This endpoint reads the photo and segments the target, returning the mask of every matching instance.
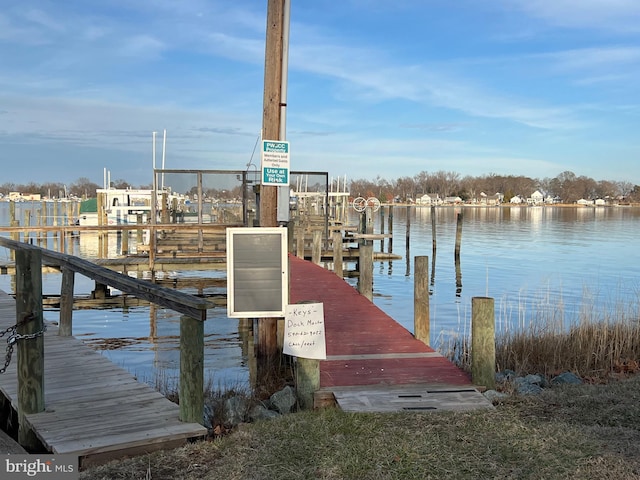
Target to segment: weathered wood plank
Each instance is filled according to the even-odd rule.
[[[44,369],[45,387],[45,411],[25,416],[25,420],[48,451],[78,455],[82,466],[98,463],[127,455],[138,454],[164,448],[173,448],[192,438],[201,438],[207,435],[207,430],[199,424],[179,421],[179,407],[148,385],[138,382],[134,376],[113,364],[110,360],[88,347],[81,341],[73,337],[62,337],[57,335],[57,328],[51,326],[45,335],[45,365]],[[5,373],[0,376],[0,392],[16,409],[18,388],[16,367],[14,360]],[[0,291],[0,329],[4,329],[15,323],[15,302],[12,297]]]

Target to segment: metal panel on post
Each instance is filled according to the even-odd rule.
[[[259,227],[255,228],[227,228],[227,274],[228,288],[227,313],[230,318],[248,318],[283,317],[288,299],[287,229],[279,227]]]

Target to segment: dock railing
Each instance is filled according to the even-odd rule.
[[[29,435],[23,419],[25,415],[44,411],[44,332],[46,328],[44,323],[42,297],[42,266],[46,265],[60,270],[62,275],[60,306],[59,336],[72,336],[73,293],[75,273],[91,278],[98,284],[114,287],[123,292],[181,313],[180,338],[180,421],[202,423],[204,407],[204,348],[203,337],[207,311],[212,305],[205,299],[164,287],[114,271],[78,257],[56,252],[18,241],[0,237],[0,245],[15,251],[16,275],[16,324],[13,328],[12,342],[8,346],[13,350],[14,343],[17,349],[19,442],[23,444],[29,444]]]

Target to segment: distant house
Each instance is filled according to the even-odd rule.
[[[596,199],[594,203],[595,203],[596,206],[603,206],[607,205],[607,204],[606,200],[602,199]]]
[[[442,200],[439,195],[440,194],[434,193],[430,193],[432,194],[425,194],[420,197],[417,198],[416,203],[416,204],[421,205],[440,205],[442,204]]]
[[[531,194],[531,197],[527,199],[527,203],[535,205],[539,205],[543,204],[544,200],[544,194],[537,190],[535,192]]]
[[[486,193],[482,192],[481,191],[479,201],[480,205],[494,206],[500,204],[503,198],[503,194],[497,193],[494,195],[487,195]]]
[[[443,201],[444,204],[451,205],[461,204],[462,202],[462,198],[458,196],[448,196],[450,197],[445,197],[445,199]]]
[[[514,204],[521,204],[525,201],[520,195],[516,195],[510,199],[509,203]]]
[[[579,205],[590,206],[594,204],[593,200],[581,199],[579,199],[576,203]]]

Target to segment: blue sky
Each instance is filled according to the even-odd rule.
[[[395,179],[425,171],[452,170],[462,175],[507,174],[546,178],[568,170],[599,180],[618,180],[640,184],[640,1],[627,0],[292,0],[288,95],[287,138],[291,143],[291,169],[325,171],[334,176]],[[0,16],[0,182],[71,182],[83,176],[101,184],[105,167],[113,178],[140,184],[152,182],[152,131],[159,131],[156,156],[160,167],[163,128],[167,130],[166,168],[245,170],[249,162],[259,165],[258,153],[251,156],[261,128],[266,14],[267,0],[3,0]]]

